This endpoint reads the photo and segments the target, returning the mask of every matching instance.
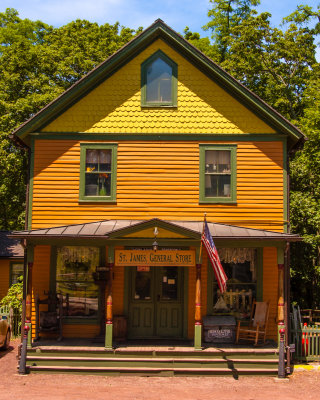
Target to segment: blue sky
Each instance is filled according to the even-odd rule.
[[[136,28],[140,26],[147,27],[155,20],[159,18],[163,19],[170,27],[182,34],[185,26],[189,26],[190,30],[205,34],[200,28],[208,22],[207,12],[210,7],[209,0],[92,0],[0,0],[1,7],[0,12],[9,7],[17,9],[21,18],[28,18],[34,20],[39,19],[49,24],[56,26],[60,26],[78,18],[87,20],[101,24],[106,22],[114,24],[117,20],[123,25],[132,28]],[[320,0],[261,0],[261,4],[258,8],[258,12],[269,11],[273,16],[272,21],[274,25],[279,25],[282,17],[286,16],[295,10],[297,5],[302,4],[307,4],[315,8],[320,2]]]

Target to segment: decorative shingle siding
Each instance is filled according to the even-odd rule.
[[[112,133],[215,133],[230,134],[253,133],[274,133],[274,130],[265,123],[179,54],[161,40],[157,40],[145,50],[84,97],[60,116],[45,127],[42,132],[79,132]],[[178,108],[141,108],[140,79],[140,64],[159,49],[160,49],[178,64]]]

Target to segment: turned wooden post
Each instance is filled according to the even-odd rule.
[[[105,342],[105,346],[107,349],[111,349],[112,347],[113,331],[113,307],[112,290],[113,272],[113,268],[114,264],[113,263],[109,263],[109,269],[108,290],[107,296],[106,319],[106,325]]]
[[[284,250],[281,246],[277,249],[278,271],[278,331],[279,333],[280,329],[285,329],[285,318],[284,309],[285,305],[284,298]],[[278,345],[280,345],[280,335],[278,335]]]
[[[32,276],[33,262],[28,262],[27,284],[27,288],[26,305],[26,323],[31,323],[32,303]]]
[[[196,281],[195,302],[195,328],[194,345],[195,349],[201,349],[202,347],[202,328],[201,307],[201,264],[197,264],[196,267]]]
[[[110,263],[109,266],[109,273],[108,286],[107,305],[106,320],[106,324],[112,324],[113,322],[113,307],[112,292],[113,268],[113,264]]]
[[[32,315],[32,280],[33,260],[31,263],[31,261],[27,263],[27,285],[26,298],[25,325],[28,326],[28,338],[27,342],[29,348],[32,344],[32,325],[31,321]]]
[[[284,290],[283,286],[284,282],[284,265],[282,264],[278,264],[278,323],[282,328],[284,324]]]

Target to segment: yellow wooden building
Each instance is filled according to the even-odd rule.
[[[268,340],[277,340],[278,326],[288,324],[289,282],[288,248],[290,242],[300,238],[289,233],[288,200],[288,152],[305,138],[298,129],[165,24],[157,21],[16,130],[13,135],[15,141],[30,149],[30,172],[28,212],[28,230],[12,235],[26,241],[28,270],[27,322],[32,325],[32,339],[36,336],[35,298],[49,291],[62,296],[62,337],[90,338],[104,334],[106,348],[113,348],[119,336],[123,335],[129,340],[191,340],[197,349],[203,346],[202,320],[210,316],[231,316],[236,320],[248,320],[253,300],[270,302],[267,336]],[[221,296],[205,250],[200,253],[200,240],[203,227],[204,214],[228,278],[227,291]],[[195,317],[196,308],[201,311],[201,317]]]

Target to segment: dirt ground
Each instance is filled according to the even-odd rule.
[[[98,400],[103,399],[114,400],[169,400],[173,399],[194,400],[211,400],[215,399],[224,400],[258,400],[263,399],[280,400],[304,400],[320,398],[320,371],[306,371],[296,372],[287,380],[279,381],[272,377],[239,377],[238,381],[231,377],[113,377],[78,375],[61,375],[45,374],[21,376],[17,374],[17,341],[13,341],[9,351],[0,353],[0,400],[14,399],[19,400],[37,399],[58,400],[62,399],[75,400]]]

